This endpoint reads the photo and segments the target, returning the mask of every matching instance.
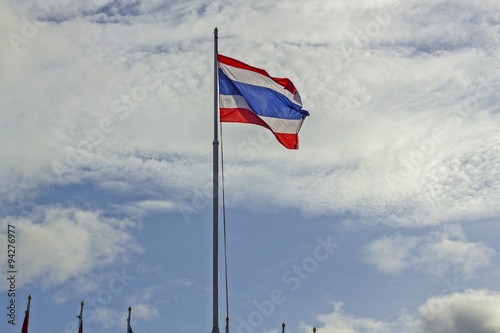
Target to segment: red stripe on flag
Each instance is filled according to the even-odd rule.
[[[238,60],[219,54],[218,55],[218,61],[227,65],[238,68],[255,72],[262,75],[270,78],[277,83],[282,86],[293,94],[295,95],[298,92],[292,81],[287,78],[279,78],[271,77],[265,70],[248,65]]]
[[[299,149],[298,138],[298,134],[278,133],[274,132],[264,121],[251,111],[246,109],[240,108],[220,108],[220,122],[227,122],[246,123],[258,125],[266,128],[270,130],[275,136],[278,141],[284,146],[289,149]]]
[[[241,108],[220,108],[220,122],[230,122],[247,123],[259,125],[270,129],[268,125],[260,118],[256,114],[249,110]]]

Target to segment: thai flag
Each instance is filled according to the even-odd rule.
[[[236,122],[256,124],[270,129],[279,141],[288,149],[298,149],[298,133],[305,118],[310,113],[302,109],[302,104],[300,96],[293,83],[288,78],[273,78],[265,70],[253,67],[234,59],[218,54],[220,122]]]

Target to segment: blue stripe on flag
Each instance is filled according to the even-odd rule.
[[[302,110],[300,106],[293,103],[285,96],[271,89],[263,87],[233,81],[223,73],[223,71],[219,68],[219,91],[221,95],[239,95],[243,96],[254,113],[261,116],[285,119],[302,119],[309,115],[308,111]]]

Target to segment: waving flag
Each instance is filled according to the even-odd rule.
[[[220,122],[236,122],[256,124],[267,128],[271,130],[279,142],[289,149],[298,149],[298,133],[306,116],[310,113],[302,109],[302,104],[300,96],[293,83],[288,78],[273,78],[265,70],[250,66],[237,60],[218,54]]]

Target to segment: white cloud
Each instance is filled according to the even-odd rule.
[[[49,21],[19,52],[3,52],[0,61],[7,63],[8,88],[0,99],[2,106],[2,140],[0,170],[2,205],[36,196],[38,188],[84,181],[128,183],[115,190],[137,189],[136,179],[147,180],[147,187],[175,189],[176,194],[164,199],[186,210],[197,211],[190,191],[204,192],[210,175],[211,121],[212,53],[212,28],[220,26],[220,51],[266,69],[273,75],[293,78],[311,115],[306,121],[301,132],[302,151],[286,153],[274,141],[253,148],[247,138],[258,136],[258,128],[233,124],[225,126],[226,160],[241,169],[234,177],[228,203],[253,209],[270,205],[281,208],[295,207],[306,214],[350,214],[356,220],[411,226],[496,215],[500,193],[500,173],[498,99],[498,40],[489,9],[496,3],[462,3],[452,7],[446,2],[357,1],[347,4],[313,0],[303,12],[298,0],[280,3],[224,1],[186,2],[161,5],[155,2],[124,2],[95,1],[84,4],[70,2],[53,13],[64,20],[59,25]],[[150,72],[159,74],[161,85],[147,91],[147,96],[125,112],[123,98],[137,92]],[[35,10],[3,4],[10,17],[2,26],[3,31],[19,31],[20,18]],[[252,33],[247,33],[248,22],[257,17],[268,24],[253,26]],[[289,29],[291,20],[301,29]],[[447,15],[450,8],[457,22]],[[360,34],[365,36],[362,43],[357,42]],[[122,101],[120,113],[115,102]]]
[[[156,297],[165,289],[166,285],[178,287],[194,287],[199,288],[192,280],[185,278],[179,278],[174,281],[168,282],[158,285],[153,285],[134,291],[128,292],[123,301],[126,306],[124,308],[132,307],[132,316],[134,320],[145,321],[150,321],[158,318],[161,315],[159,309],[169,302],[164,299]],[[120,327],[123,321],[125,312],[105,305],[105,303],[90,309],[89,321],[94,322],[101,325],[105,328]],[[141,270],[144,273],[143,267]]]
[[[174,203],[168,200],[141,200],[122,205],[113,205],[116,210],[131,216],[137,215],[141,216],[150,213],[164,213],[179,210],[180,208]]]
[[[165,288],[161,285],[157,285],[144,288],[126,298],[129,304],[133,304],[133,308],[134,318],[138,318],[146,320],[150,320],[158,317],[159,315],[158,306],[160,303],[164,304],[165,300],[159,300],[154,296],[160,291]]]
[[[335,333],[368,333],[372,332],[391,333],[488,333],[500,331],[500,294],[496,292],[483,290],[469,290],[463,293],[456,293],[451,295],[430,297],[418,310],[418,314],[411,315],[405,314],[395,321],[385,321],[353,316],[346,313],[341,309],[342,303],[336,303],[335,309],[332,313],[316,316],[321,325],[316,327],[318,332]],[[312,333],[312,326],[302,322],[300,330],[305,333]]]
[[[414,252],[421,242],[417,237],[410,238],[399,236],[394,236],[392,237],[384,237],[371,242],[365,248],[365,259],[380,270],[387,273],[394,273],[402,271],[412,266],[412,259],[414,255]]]
[[[99,283],[99,278],[93,275],[96,269],[113,266],[121,263],[125,264],[130,256],[143,251],[131,233],[137,229],[137,223],[129,220],[105,217],[99,211],[85,210],[74,208],[63,208],[55,206],[41,206],[21,216],[10,216],[2,218],[0,222],[5,231],[8,225],[14,225],[16,229],[17,268],[20,272],[17,282],[19,287],[29,284],[37,285],[45,289],[62,285],[73,280],[78,281],[80,291],[85,292],[96,288]],[[2,275],[2,282],[6,277]],[[5,251],[3,246],[1,252]],[[5,235],[1,237],[5,240]]]
[[[496,251],[481,242],[472,242],[468,241],[463,229],[458,225],[448,225],[425,236],[414,236],[410,237],[400,235],[386,236],[373,241],[366,245],[364,249],[364,257],[367,262],[386,273],[397,273],[407,270],[423,271],[443,278],[447,273],[458,274],[466,279],[473,276],[477,270],[488,266]]]
[[[47,207],[19,215],[18,208],[32,207],[46,190],[55,191],[75,183],[100,184],[102,189],[122,195],[140,195],[118,202],[104,202],[105,208],[124,208],[130,214],[179,211],[187,219],[210,206],[211,183],[212,31],[218,25],[220,52],[268,70],[272,75],[292,78],[301,93],[305,106],[311,113],[301,131],[301,151],[287,152],[274,141],[253,143],[261,134],[259,127],[231,124],[224,125],[226,171],[231,169],[226,193],[228,206],[268,212],[293,208],[307,215],[349,216],[354,223],[393,225],[411,227],[460,221],[487,216],[498,216],[500,192],[499,78],[498,1],[396,0],[310,1],[289,0],[280,2],[227,0],[177,1],[65,1],[45,15],[32,36],[16,50],[7,38],[0,38],[0,110],[0,209],[11,216],[2,216],[2,225],[10,222],[25,226],[20,258],[28,264],[20,284],[39,282],[47,288],[77,280],[84,293],[107,281],[95,267],[112,265],[139,250],[132,234],[134,223],[112,219],[95,210]],[[489,265],[495,252],[484,243],[469,241],[461,229],[444,228],[423,237],[397,236],[376,240],[368,246],[369,262],[384,272],[393,273],[417,269],[441,276],[451,273],[467,278]],[[30,19],[39,12],[39,3],[4,1],[0,3],[0,35],[23,34],[23,17]],[[390,331],[392,323],[347,314],[339,308],[330,316],[324,316],[325,330]],[[126,108],[124,99],[141,92],[146,76],[156,72],[161,82]],[[157,317],[151,299],[136,298],[134,311],[144,319]],[[70,285],[54,296],[57,302],[65,302]],[[117,318],[118,313],[107,308],[101,320]],[[430,324],[430,311],[422,314]],[[103,253],[92,251],[103,246]]]
[[[124,323],[127,318],[127,311],[118,311],[107,307],[101,306],[93,309],[92,316],[90,322],[95,322],[99,324],[105,329],[108,329],[116,327],[123,327]]]
[[[458,333],[487,333],[500,331],[500,294],[495,292],[470,290],[464,293],[448,295],[448,296],[430,298],[419,310],[419,317],[415,324],[416,329],[413,332]]]
[[[118,310],[103,306],[99,306],[92,310],[89,321],[98,324],[106,329],[123,327],[124,323],[127,318],[127,312],[128,306],[122,308],[124,310]],[[147,321],[155,319],[159,317],[159,312],[155,305],[149,303],[138,299],[129,298],[130,304],[132,304],[132,313],[131,315],[134,322],[137,320],[143,321]],[[131,327],[134,327],[133,322]]]
[[[145,320],[149,320],[160,317],[159,316],[159,310],[154,306],[156,305],[145,302],[141,302],[143,303],[135,303],[134,308],[134,313],[137,318],[140,318]]]
[[[342,303],[334,303],[335,310],[329,314],[317,316],[317,320],[321,323],[322,327],[316,327],[318,332],[335,333],[350,333],[354,332],[361,333],[365,332],[384,333],[390,331],[390,325],[382,321],[375,320],[370,318],[360,318],[344,313]],[[300,330],[304,333],[311,333],[313,327],[302,322]]]

